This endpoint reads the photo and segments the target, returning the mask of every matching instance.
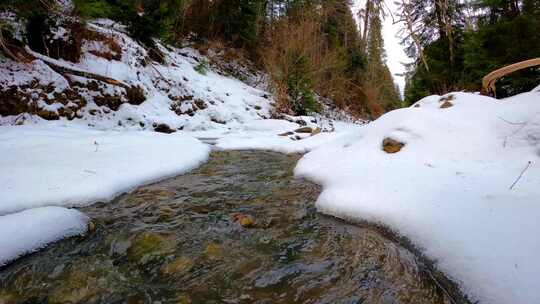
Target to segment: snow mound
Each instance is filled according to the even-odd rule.
[[[229,150],[266,150],[284,153],[306,153],[331,142],[337,140],[346,135],[353,130],[361,129],[361,125],[351,123],[335,122],[334,131],[321,133],[315,135],[307,133],[295,133],[289,136],[279,135],[276,131],[280,130],[281,132],[293,131],[300,126],[296,125],[296,127],[292,128],[286,124],[265,124],[268,128],[267,133],[263,130],[239,132],[235,132],[231,134],[222,134],[216,140],[215,146],[220,149]],[[266,120],[266,122],[271,122],[271,120]],[[280,125],[284,126],[280,129]],[[294,133],[289,132],[285,134]]]
[[[86,215],[76,210],[57,207],[43,207],[24,211],[4,216],[0,216],[0,266],[25,254],[41,249],[46,245],[61,239],[82,234],[86,232],[89,219]]]
[[[28,126],[0,127],[0,182],[0,215],[11,213],[30,208],[53,205],[58,206],[82,206],[98,201],[107,201],[124,192],[129,191],[137,186],[175,175],[181,174],[196,167],[206,160],[209,154],[210,148],[194,138],[180,135],[168,135],[151,132],[131,132],[99,131],[80,128],[63,128],[47,126]]]
[[[429,257],[436,261],[437,267],[458,283],[464,292],[473,300],[482,303],[540,303],[538,284],[540,241],[537,234],[540,229],[540,165],[540,92],[530,92],[502,100],[472,94],[460,93],[426,97],[411,107],[390,112],[375,121],[305,155],[295,170],[296,176],[305,177],[323,185],[323,191],[316,204],[320,211],[351,220],[365,220],[382,224],[407,237]],[[399,152],[390,154],[382,150],[382,143],[387,137],[404,145]]]

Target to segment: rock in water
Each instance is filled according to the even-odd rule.
[[[204,254],[208,259],[213,260],[218,260],[222,258],[223,256],[222,248],[217,244],[213,243],[209,244],[208,244],[205,249]]]
[[[239,214],[238,214],[234,216],[234,221],[239,223],[242,227],[247,228],[253,227],[255,224],[253,217],[249,215]]]
[[[127,251],[129,261],[139,264],[145,264],[150,261],[165,256],[174,251],[175,243],[173,237],[167,236],[153,232],[143,232],[136,237]]]
[[[164,274],[169,275],[180,274],[184,273],[188,271],[192,268],[194,264],[192,260],[190,258],[186,257],[180,257],[165,265],[161,268],[161,272]]]

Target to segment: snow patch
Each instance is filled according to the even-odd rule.
[[[21,211],[23,212],[0,216],[0,266],[1,266],[23,255],[39,250],[48,244],[64,238],[70,237],[82,234],[86,232],[89,219],[86,215],[76,210],[57,207],[46,207]]]
[[[482,303],[540,303],[538,284],[540,241],[537,234],[540,229],[540,186],[540,93],[530,92],[503,100],[463,93],[424,98],[413,107],[390,112],[375,121],[305,155],[295,169],[296,176],[308,178],[323,185],[323,191],[316,204],[319,211],[352,220],[365,220],[382,224],[407,237],[429,257],[436,261],[437,267],[458,283],[463,291],[473,300]],[[389,137],[406,144],[398,153],[388,154],[382,150],[382,141]],[[451,101],[452,107],[440,108],[444,101]]]
[[[107,201],[124,192],[129,191],[137,186],[175,175],[184,173],[196,167],[206,160],[210,150],[208,146],[193,138],[180,135],[168,135],[151,132],[132,132],[98,131],[79,128],[67,128],[27,125],[29,126],[4,127],[0,128],[0,186],[2,197],[0,201],[0,215],[43,206],[81,206],[100,201]]]

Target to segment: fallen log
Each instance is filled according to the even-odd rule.
[[[76,67],[70,67],[68,63],[61,62],[38,53],[31,50],[30,48],[26,47],[26,52],[35,58],[42,60],[46,64],[53,70],[58,73],[62,75],[68,74],[96,80],[102,82],[112,85],[119,86],[125,89],[130,89],[130,86],[122,82],[112,78],[80,69]]]
[[[496,89],[495,84],[498,79],[516,71],[527,68],[535,66],[540,65],[540,58],[532,59],[516,63],[509,65],[491,72],[484,77],[482,81],[482,95],[486,95],[496,97]]]

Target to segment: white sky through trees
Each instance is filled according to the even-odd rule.
[[[383,34],[385,50],[387,55],[386,62],[393,75],[395,82],[399,85],[402,96],[405,84],[405,80],[403,76],[398,76],[395,74],[401,74],[405,72],[405,68],[402,63],[407,63],[413,61],[405,54],[403,46],[400,43],[401,38],[396,37],[402,25],[400,24],[393,24],[392,16],[389,14],[383,22]],[[354,0],[352,9],[354,17],[358,18],[357,14],[359,9],[365,5],[365,0]],[[396,7],[393,1],[385,1],[387,6],[395,17]]]

